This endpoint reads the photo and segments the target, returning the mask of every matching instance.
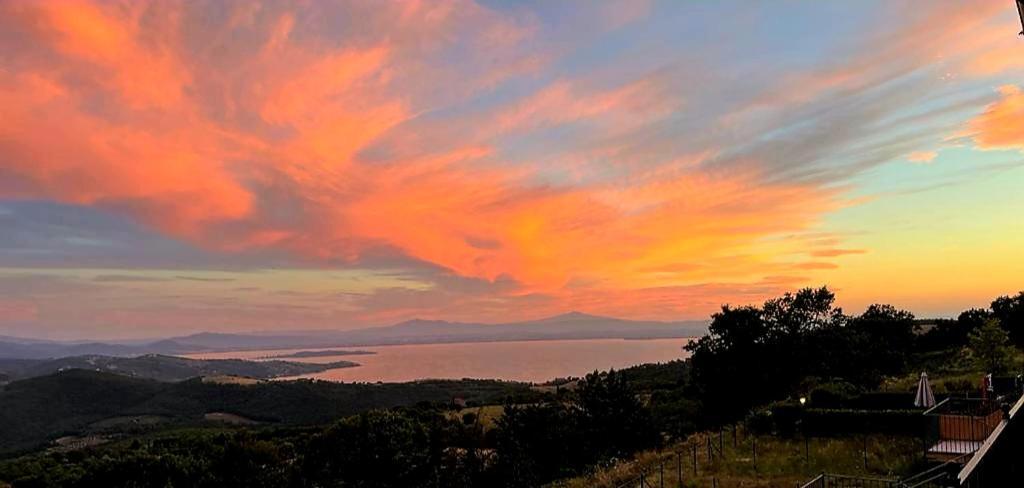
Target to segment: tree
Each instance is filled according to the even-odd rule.
[[[606,373],[593,372],[580,382],[577,392],[576,412],[580,415],[579,424],[588,442],[585,448],[590,451],[590,457],[598,461],[624,457],[636,451],[654,446],[659,441],[649,411],[645,409],[633,390],[622,375],[612,370]]]
[[[763,306],[763,317],[773,333],[784,336],[794,336],[812,330],[829,327],[840,326],[846,323],[847,317],[843,314],[842,309],[834,306],[835,295],[825,286],[816,289],[810,288],[802,289],[795,293],[786,293],[781,297],[766,301]]]
[[[890,375],[902,372],[905,366],[906,359],[913,345],[915,337],[915,317],[911,312],[899,309],[887,304],[871,304],[863,314],[853,319],[850,323],[851,332],[864,335],[863,340],[858,342],[864,348],[858,351],[863,367],[874,370],[881,375]]]
[[[994,300],[991,304],[992,315],[999,320],[999,323],[1003,329],[1007,331],[1013,343],[1019,347],[1024,347],[1024,291],[1020,291],[1016,296],[1002,296]]]
[[[990,310],[978,308],[973,308],[960,313],[956,320],[957,324],[964,330],[964,338],[966,341],[966,336],[975,329],[985,324],[986,322],[994,317]]]
[[[311,440],[307,448],[304,470],[318,485],[357,487],[425,486],[433,477],[433,467],[429,448],[430,442],[428,428],[419,420],[401,411],[387,410],[375,410],[344,419]]]
[[[967,344],[967,338],[970,333],[982,325],[987,320],[993,317],[991,312],[987,309],[973,308],[960,313],[956,320],[946,319],[936,319],[926,333],[920,336],[916,344],[921,350],[932,351],[947,350],[953,348],[958,350],[964,348]]]
[[[731,307],[725,304],[720,312],[713,314],[708,334],[686,346],[686,350],[691,352],[691,381],[696,394],[704,403],[706,413],[703,417],[711,423],[727,422],[744,414],[754,405],[775,395],[775,384],[780,378],[772,372],[772,366],[778,364],[771,359],[771,343],[772,337],[764,320],[762,310],[755,306]]]
[[[822,337],[842,339],[845,344],[845,337],[834,337],[842,334],[843,326],[849,321],[840,308],[834,306],[835,296],[827,287],[807,288],[766,301],[761,308],[751,306],[737,307],[723,306],[721,312],[713,314],[708,335],[686,346],[691,353],[693,385],[704,402],[705,416],[714,423],[730,421],[745,414],[751,406],[786,397],[794,392],[804,377],[821,373],[832,359],[820,347]]]
[[[998,321],[990,319],[983,325],[971,333],[968,339],[970,356],[983,368],[989,373],[999,373],[1004,372],[1009,368],[1013,355],[1013,349],[1010,345],[1008,335],[1000,326]]]
[[[575,418],[565,404],[558,403],[543,403],[521,406],[506,404],[503,415],[497,420],[494,437],[497,453],[496,472],[504,487],[529,487],[540,486],[551,480],[572,475],[586,464],[581,451],[586,442],[581,436]]]

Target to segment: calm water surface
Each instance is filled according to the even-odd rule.
[[[330,370],[301,377],[350,382],[400,382],[428,378],[458,379],[465,378],[487,378],[534,382],[543,382],[557,377],[580,376],[595,370],[617,369],[644,363],[664,362],[689,356],[682,348],[689,339],[622,340],[618,339],[570,340],[404,345],[342,348],[337,347],[227,352],[194,354],[187,357],[202,359],[222,359],[226,358],[255,359],[301,351],[344,349],[374,351],[374,355],[355,355],[308,358],[287,358],[288,361],[323,363],[342,360],[360,363],[358,367]]]

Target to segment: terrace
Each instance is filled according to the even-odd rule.
[[[983,443],[1003,420],[1006,415],[999,402],[987,399],[969,398],[947,398],[925,412],[926,424],[925,443],[926,447],[925,456],[929,461],[944,462],[959,459],[964,459],[965,455],[972,454],[979,450]]]
[[[806,484],[802,488],[862,487],[904,488],[957,486],[962,487],[1008,486],[1009,481],[1016,487],[1020,479],[1019,453],[1024,445],[1024,415],[1017,415],[1024,407],[1024,397],[1017,392],[995,400],[954,398],[946,399],[924,413],[927,423],[927,432],[925,436],[925,458],[934,463],[933,468],[908,478],[898,479],[876,479],[823,473]]]

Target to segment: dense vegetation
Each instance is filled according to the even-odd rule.
[[[34,447],[60,435],[78,433],[95,433],[94,424],[104,419],[129,416],[158,416],[167,424],[200,423],[208,412],[224,412],[265,423],[286,424],[313,424],[324,423],[369,409],[411,405],[421,402],[449,403],[456,397],[475,403],[494,403],[512,395],[529,399],[530,392],[524,384],[479,380],[444,381],[437,380],[397,384],[348,384],[307,380],[239,385],[204,382],[198,379],[175,383],[165,383],[85,370],[71,370],[53,375],[12,382],[0,392],[0,452]]]
[[[826,288],[804,290],[765,302],[762,306],[724,307],[713,316],[708,335],[687,346],[692,353],[691,395],[702,402],[702,419],[714,423],[724,423],[742,417],[753,407],[789,397],[806,395],[819,388],[844,390],[848,393],[876,389],[888,378],[898,377],[917,369],[946,368],[964,358],[970,358],[978,371],[1002,372],[1011,366],[1012,352],[1006,339],[1024,335],[1024,293],[996,299],[989,310],[975,309],[964,312],[955,320],[942,320],[922,325],[910,312],[881,304],[871,305],[860,316],[848,316],[835,305],[835,295]]]
[[[575,473],[589,465],[618,458],[657,444],[658,438],[648,414],[620,374],[589,375],[566,401],[521,404],[523,399],[512,398],[496,428],[485,431],[471,414],[453,418],[438,404],[383,410],[373,410],[351,416],[326,427],[302,429],[260,428],[241,431],[189,430],[142,436],[96,450],[43,453],[0,463],[0,479],[10,480],[16,487],[35,486],[247,486],[381,486],[537,486],[540,482]],[[137,403],[152,394],[153,384],[118,378],[142,387],[136,393],[117,391]]]
[[[0,479],[22,486],[277,486],[330,487],[468,486],[531,487],[605,466],[697,431],[745,419],[750,431],[780,429],[793,398],[808,395],[812,407],[805,428],[835,431],[836,422],[863,435],[891,420],[896,430],[908,427],[907,397],[920,368],[951,375],[936,386],[940,392],[972,388],[977,373],[1015,369],[1024,336],[1024,293],[996,299],[989,309],[968,310],[954,320],[917,320],[912,314],[888,305],[873,305],[854,317],[837,308],[831,290],[805,289],[755,306],[725,307],[714,315],[708,335],[690,344],[691,359],[558,381],[558,388],[528,392],[523,386],[493,382],[430,382],[399,385],[345,385],[311,382],[285,382],[254,385],[211,385],[196,381],[162,384],[76,371],[12,384],[0,395],[0,401],[14,406],[13,414],[0,409],[0,426],[23,422],[32,431],[47,422],[66,431],[112,415],[152,414],[197,419],[209,411],[222,411],[273,423],[242,429],[209,428],[154,432],[123,438],[100,448],[32,454],[0,463]],[[455,395],[485,404],[504,397],[502,412],[493,422],[484,422],[472,411],[457,412],[446,404]],[[39,439],[37,431],[19,434],[19,428],[1,427],[0,440],[13,433],[23,439]],[[757,413],[772,404],[776,414],[771,425],[760,425]],[[884,417],[871,417],[871,409],[885,413]]]

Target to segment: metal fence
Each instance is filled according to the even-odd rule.
[[[645,466],[638,475],[617,485],[616,488],[674,488],[684,486],[684,479],[697,476],[698,467],[700,463],[695,445],[690,445],[688,449],[667,453],[655,464]]]
[[[697,486],[714,488],[725,487],[718,477],[722,468],[722,462],[739,463],[747,469],[752,469],[755,476],[762,469],[774,469],[764,466],[764,439],[754,435],[739,435],[738,429],[733,428],[705,434],[691,439],[674,450],[661,453],[655,460],[639,461],[633,468],[634,475],[611,485],[617,488],[676,488],[686,486]],[[859,484],[852,481],[859,478],[830,475],[821,475],[827,477],[828,484],[808,484],[809,488],[830,487],[904,488],[900,485],[882,484],[893,480],[882,479],[860,478]],[[798,437],[788,447],[793,460],[799,459],[805,468],[822,459],[812,447],[815,443],[829,442],[820,438]],[[863,464],[866,471],[869,466],[869,444],[866,437],[863,446]],[[773,451],[775,455],[770,463],[778,463],[778,451]],[[865,485],[866,480],[878,483]],[[776,444],[770,449],[779,449]]]
[[[723,429],[714,434],[693,438],[676,450],[663,453],[657,462],[644,464],[638,474],[616,485],[616,488],[675,488],[684,486],[684,481],[697,479],[700,473],[706,470],[708,466],[725,457],[727,442],[735,450],[741,446],[737,431],[734,427],[728,430]],[[757,456],[757,440],[755,435],[743,440],[743,450],[749,449],[756,470]],[[712,477],[709,486],[715,488],[719,486],[717,478]]]

